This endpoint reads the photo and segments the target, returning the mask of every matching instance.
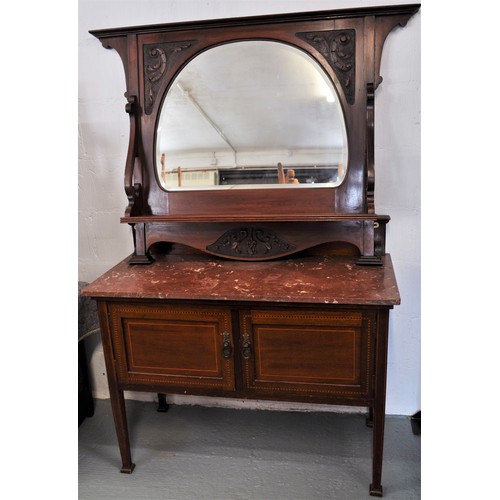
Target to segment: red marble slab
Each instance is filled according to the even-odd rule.
[[[401,302],[390,255],[385,255],[383,266],[357,266],[353,257],[313,256],[270,261],[248,262],[218,259],[208,255],[160,255],[152,265],[129,265],[125,259],[81,291],[83,295],[98,298],[130,298],[247,301],[358,305],[396,305]]]

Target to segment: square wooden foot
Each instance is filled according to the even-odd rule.
[[[371,496],[382,497],[383,497],[383,488],[381,485],[377,486],[372,486],[374,485],[370,484],[369,493]]]
[[[136,464],[132,463],[128,466],[123,466],[120,470],[121,473],[127,474],[131,474],[133,471],[135,467],[135,465]]]

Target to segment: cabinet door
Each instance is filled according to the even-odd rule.
[[[241,346],[244,382],[248,390],[264,394],[327,397],[331,395],[348,398],[368,395],[370,383],[369,376],[373,356],[374,318],[372,313],[343,311],[335,312],[319,312],[307,310],[281,311],[250,311],[241,313],[241,325],[242,331]]]
[[[167,389],[172,387],[172,392],[197,392],[189,389],[234,390],[233,336],[231,330],[231,314],[229,309],[219,308],[188,307],[165,304],[137,304],[111,303],[109,307],[113,345],[119,382],[126,385],[135,386],[140,385],[163,386]]]

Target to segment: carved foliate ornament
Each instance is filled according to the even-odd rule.
[[[180,53],[193,45],[196,41],[183,41],[181,42],[171,42],[155,44],[145,44],[143,49],[144,53],[144,92],[145,114],[151,114],[163,79],[167,71],[175,61]]]
[[[353,105],[355,98],[355,30],[351,29],[339,30],[296,33],[297,36],[311,45],[323,55],[335,73],[345,94],[348,103]]]
[[[270,231],[262,228],[244,227],[240,227],[226,232],[215,242],[207,247],[207,251],[223,256],[251,259],[267,258],[273,256],[284,255],[293,251],[296,247],[282,239]]]

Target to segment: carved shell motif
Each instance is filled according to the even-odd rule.
[[[166,74],[167,70],[176,60],[180,52],[192,46],[196,41],[184,41],[182,42],[172,42],[157,44],[145,44],[143,49],[144,51],[144,94],[145,110],[146,114],[151,114],[157,96],[161,85],[162,80]]]
[[[324,58],[328,61],[339,81],[345,94],[347,102],[353,105],[355,98],[355,30],[350,29],[346,30],[338,30],[297,33],[297,36],[311,45],[322,54]]]

